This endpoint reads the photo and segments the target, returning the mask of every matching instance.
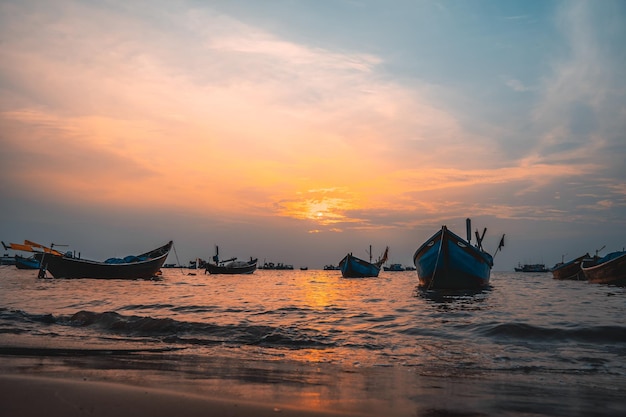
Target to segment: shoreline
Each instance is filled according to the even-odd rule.
[[[128,357],[107,357],[101,358],[9,356],[0,355],[0,405],[7,416],[34,417],[117,417],[130,414],[135,417],[258,416],[280,416],[328,417],[351,416],[479,417],[509,415],[561,416],[566,415],[623,416],[626,410],[622,386],[609,377],[604,382],[593,376],[587,381],[576,375],[529,375],[523,372],[512,374],[453,374],[433,376],[421,374],[414,368],[394,367],[364,367],[348,368],[331,364],[272,361],[249,361],[231,358],[215,358],[204,366],[195,361],[177,361],[177,366],[172,367],[172,362],[138,361]]]
[[[184,393],[173,390],[142,387],[120,383],[97,381],[64,377],[50,377],[10,374],[0,376],[0,394],[3,413],[9,416],[32,417],[44,415],[51,417],[59,416],[70,417],[117,417],[123,415],[132,415],[136,417],[166,417],[225,416],[238,417],[257,416],[261,417],[278,416],[330,417],[349,416],[366,416],[366,414],[318,409],[312,410],[279,404],[268,404],[249,402],[244,399],[225,399]]]

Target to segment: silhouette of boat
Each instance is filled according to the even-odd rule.
[[[418,273],[418,287],[425,289],[473,289],[485,287],[489,285],[491,270],[493,266],[493,256],[482,249],[482,241],[486,232],[486,227],[481,237],[476,230],[477,246],[471,246],[471,219],[466,219],[467,231],[467,241],[447,229],[445,225],[416,250],[413,260]],[[504,245],[504,234],[497,251]]]
[[[347,254],[340,262],[339,265],[343,277],[348,278],[378,277],[381,267],[387,260],[389,247],[387,247],[382,255],[376,262],[372,263],[371,244],[369,253],[370,257],[370,261],[368,262],[352,255],[352,253]]]
[[[173,242],[171,241],[160,247],[136,256],[128,256],[124,258],[110,258],[103,262],[84,259],[74,256],[71,252],[61,255],[50,253],[38,253],[34,256],[40,261],[40,269],[39,276],[44,278],[47,270],[55,278],[67,278],[71,279],[80,278],[109,279],[147,279],[157,276],[171,249]]]
[[[588,281],[595,283],[618,285],[622,286],[626,285],[626,251],[621,251],[617,252],[613,252],[597,260],[584,260],[581,265],[581,268]]]
[[[257,258],[252,258],[248,261],[238,261],[236,257],[221,261],[219,258],[219,247],[216,245],[216,254],[212,257],[214,263],[207,262],[205,265],[205,273],[208,272],[211,274],[252,274],[257,268]]]

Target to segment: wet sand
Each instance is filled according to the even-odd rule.
[[[336,412],[328,410],[313,411],[283,406],[279,404],[259,404],[236,399],[219,399],[187,394],[163,389],[145,388],[115,383],[64,378],[53,378],[36,376],[0,375],[0,385],[2,416],[37,417],[62,417],[117,417],[131,415],[135,417],[166,417],[223,416],[240,417],[257,416],[261,417],[278,416],[356,416],[361,414]]]

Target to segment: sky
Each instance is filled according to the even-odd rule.
[[[348,251],[367,260],[369,244],[375,257],[389,245],[389,261],[411,266],[414,251],[444,225],[464,238],[466,217],[472,219],[474,229],[488,228],[483,247],[493,254],[503,233],[506,246],[496,255],[494,271],[508,271],[521,262],[551,265],[604,247],[600,255],[626,248],[626,1],[485,0],[299,0],[155,0],[147,1],[0,0],[0,238],[6,243],[33,240],[43,244],[65,244],[85,257],[97,260],[145,252],[172,239],[176,248],[167,261],[183,264],[198,257],[208,259],[219,244],[220,254],[317,268],[337,263]]]

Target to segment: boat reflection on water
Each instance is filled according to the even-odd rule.
[[[429,290],[417,286],[413,291],[414,296],[426,300],[430,303],[435,304],[439,309],[452,311],[459,310],[476,310],[481,309],[479,305],[487,301],[492,290],[491,286],[478,289],[450,290],[451,289]]]

